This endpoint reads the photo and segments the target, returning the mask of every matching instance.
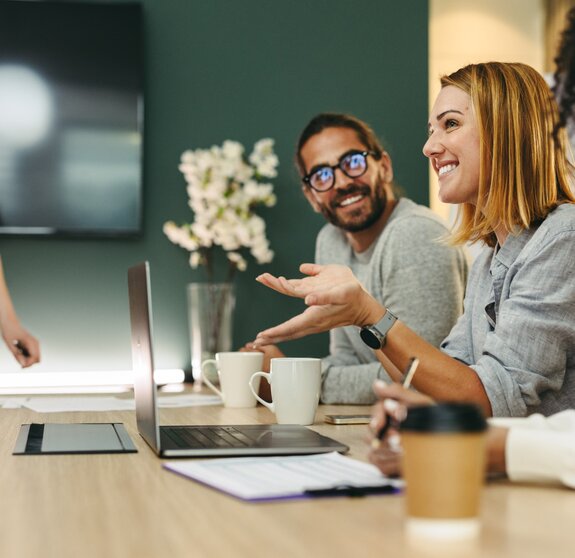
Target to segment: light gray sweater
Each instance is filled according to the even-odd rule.
[[[446,225],[428,208],[416,204],[410,200],[403,198],[398,202],[381,234],[367,251],[357,254],[351,249],[343,231],[329,224],[324,225],[318,236],[316,246],[316,262],[320,264],[341,264],[350,267],[355,275],[369,292],[408,326],[429,342],[436,346],[445,338],[461,313],[467,272],[467,264],[462,250],[437,241],[448,233]],[[324,403],[371,404],[376,400],[371,387],[376,377],[388,381],[389,377],[377,359],[373,350],[366,346],[359,337],[359,329],[353,325],[330,331],[330,355],[323,360],[323,379],[321,399]]]

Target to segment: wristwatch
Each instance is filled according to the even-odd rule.
[[[393,324],[397,321],[397,317],[391,313],[389,309],[386,309],[386,313],[376,324],[362,327],[360,331],[360,337],[369,347],[375,350],[385,347],[386,337]]]

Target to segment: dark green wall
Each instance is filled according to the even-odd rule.
[[[135,240],[0,239],[0,247],[13,297],[23,322],[43,341],[44,370],[129,368],[130,362],[126,267],[146,257],[151,261],[155,317],[156,359],[159,367],[190,366],[184,285],[200,276],[187,266],[187,252],[171,244],[161,232],[164,220],[190,221],[185,185],[177,167],[182,150],[207,146],[234,138],[249,148],[261,137],[274,137],[281,167],[275,183],[278,205],[264,212],[275,260],[268,266],[259,266],[250,260],[248,270],[237,279],[238,297],[234,336],[237,346],[251,339],[261,329],[288,318],[302,308],[298,301],[285,299],[256,284],[253,278],[264,270],[293,276],[299,262],[313,259],[315,237],[323,219],[313,213],[301,193],[292,163],[293,147],[300,130],[315,113],[328,110],[350,112],[370,123],[386,143],[394,161],[396,179],[412,199],[427,204],[427,165],[421,153],[427,117],[427,0],[404,2],[388,0],[144,0],[146,85],[144,169],[145,183],[145,229],[142,238]],[[327,350],[327,336],[322,335],[284,345],[284,350],[291,355],[323,356]],[[14,368],[4,349],[0,357],[2,370]]]

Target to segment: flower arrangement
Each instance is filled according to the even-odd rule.
[[[171,242],[184,248],[190,252],[189,264],[193,269],[205,264],[209,281],[213,280],[213,266],[214,248],[218,246],[226,252],[229,268],[229,281],[237,270],[244,271],[248,266],[241,249],[247,249],[259,264],[271,262],[274,254],[269,247],[264,220],[254,212],[257,206],[272,207],[276,202],[273,186],[268,180],[277,176],[278,159],[273,150],[274,140],[266,138],[256,142],[252,152],[246,160],[243,147],[239,142],[227,140],[220,146],[213,146],[209,149],[186,150],[182,155],[179,169],[185,177],[190,207],[194,213],[194,222],[178,225],[171,220],[164,224],[163,231]]]

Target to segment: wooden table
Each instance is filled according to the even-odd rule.
[[[513,485],[505,481],[489,482],[485,489],[482,514],[483,532],[478,544],[461,547],[430,546],[422,549],[407,542],[403,534],[403,495],[254,504],[244,503],[162,469],[161,462],[137,434],[134,412],[66,413],[38,414],[25,409],[0,409],[1,438],[0,495],[0,554],[1,558],[58,557],[106,558],[191,557],[362,557],[471,556],[511,558],[546,557],[560,558],[575,556],[575,492],[563,488]],[[28,422],[112,422],[123,421],[139,450],[138,454],[11,456],[20,424]],[[271,413],[263,407],[252,409],[227,409],[216,406],[161,410],[162,424],[237,424],[273,421]],[[323,424],[323,413],[366,412],[366,407],[320,406],[313,429],[350,445],[350,457],[366,460],[366,426],[336,426]]]

